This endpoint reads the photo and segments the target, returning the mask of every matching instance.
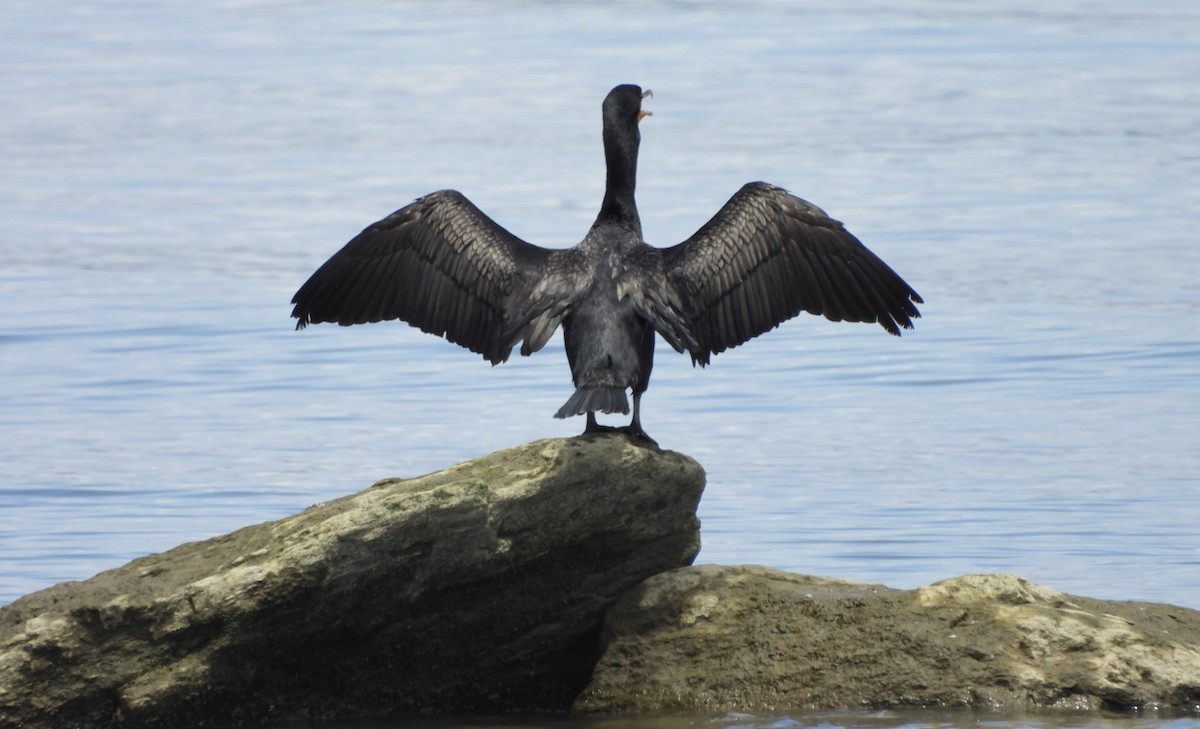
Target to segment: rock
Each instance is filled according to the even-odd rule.
[[[602,656],[590,683],[575,703],[577,713],[606,714],[658,711],[745,711],[885,707],[982,707],[1017,710],[1045,707],[1081,709],[1166,709],[1200,714],[1200,611],[1158,604],[1104,601],[1066,595],[1009,575],[970,575],[911,591],[785,573],[754,566],[728,567],[702,565],[654,576],[622,598],[605,619]]]
[[[598,653],[597,637],[603,612],[623,593],[650,575],[691,563],[700,545],[695,511],[705,480],[699,464],[682,455],[633,446],[620,435],[534,442],[412,480],[391,479],[291,517],[142,558],[83,582],[65,583],[28,596],[0,610],[0,727],[190,727],[309,716],[355,716],[418,711],[480,712],[564,710],[586,682]]]

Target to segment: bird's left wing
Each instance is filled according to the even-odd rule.
[[[920,313],[913,303],[924,303],[918,293],[840,224],[814,205],[763,182],[745,184],[708,223],[682,244],[662,250],[667,277],[679,292],[699,346],[691,352],[694,363],[707,364],[711,355],[741,344],[804,311],[836,321],[877,322],[890,333],[899,335],[901,328],[909,328]]]
[[[526,322],[513,322],[511,312],[521,307],[536,284],[552,252],[519,239],[491,219],[457,191],[445,190],[427,195],[368,227],[325,262],[296,293],[292,301],[298,329],[316,322],[334,322],[344,325],[399,319],[479,353],[494,364],[506,361]]]

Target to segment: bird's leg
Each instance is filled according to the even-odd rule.
[[[634,392],[632,398],[633,403],[631,424],[624,429],[630,437],[646,441],[650,444],[657,446],[657,442],[648,435],[642,428],[640,421],[640,401],[643,393],[639,392]]]
[[[598,424],[594,412],[590,411],[586,413],[587,423],[583,434],[591,434],[612,432],[620,429],[610,426],[606,426]]]
[[[638,413],[638,407],[640,400],[640,394],[635,394],[634,399],[634,415],[630,426],[619,427],[600,425],[597,421],[594,413],[589,411],[587,415],[587,424],[583,435],[619,432],[632,439],[641,441],[657,448],[657,443],[642,430]]]

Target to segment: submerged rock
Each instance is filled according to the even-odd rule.
[[[875,585],[796,575],[753,566],[727,567],[707,565],[678,569],[652,578],[622,598],[606,617],[601,658],[590,683],[574,705],[579,713],[607,714],[658,711],[744,711],[916,706],[929,707],[982,707],[1019,710],[1046,707],[1077,709],[1166,709],[1200,714],[1200,612],[1168,605],[1105,601],[1066,595],[1009,575],[976,575],[947,580],[918,590],[902,591]]]
[[[695,510],[705,482],[701,466],[683,455],[636,447],[620,436],[534,442],[412,480],[392,479],[294,516],[136,560],[86,581],[56,585],[0,609],[0,727],[188,726],[255,721],[271,717],[362,715],[423,711],[472,712],[565,710],[587,680],[598,653],[597,636],[603,612],[623,593],[650,575],[691,563],[700,545]]]

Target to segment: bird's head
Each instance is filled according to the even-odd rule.
[[[605,125],[622,126],[631,124],[635,126],[645,117],[653,113],[642,108],[643,99],[654,96],[649,89],[644,91],[638,85],[624,84],[613,88],[606,97],[602,106]]]

